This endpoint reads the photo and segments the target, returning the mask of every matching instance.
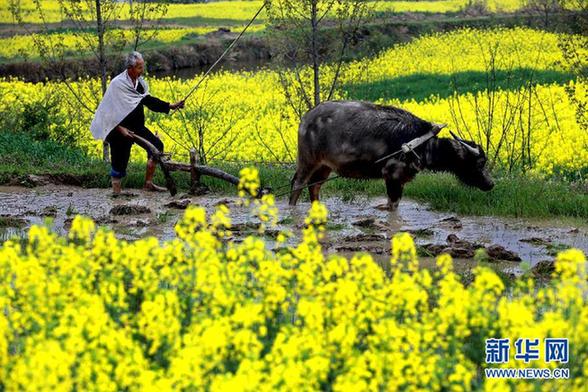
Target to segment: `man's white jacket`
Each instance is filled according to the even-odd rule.
[[[103,98],[98,107],[91,124],[90,129],[94,138],[98,140],[104,140],[113,129],[129,114],[138,106],[143,98],[149,94],[147,82],[140,76],[134,85],[126,70],[113,78],[108,87]],[[143,95],[136,90],[137,83],[141,83],[144,89]]]

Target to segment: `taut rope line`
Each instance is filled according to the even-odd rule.
[[[266,5],[265,1],[256,13],[241,32],[231,43],[225,50],[221,55],[210,67],[197,83],[189,92],[183,100],[186,101],[200,85],[215,67],[226,55],[235,45],[258,16],[265,7]]]

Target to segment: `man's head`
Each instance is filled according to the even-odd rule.
[[[126,65],[127,71],[130,76],[135,79],[142,75],[144,71],[144,61],[142,56],[138,51],[133,51],[127,56],[126,61]]]

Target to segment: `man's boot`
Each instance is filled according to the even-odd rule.
[[[121,192],[122,188],[121,183],[121,178],[111,177],[111,181],[113,193],[115,195],[119,195]]]
[[[145,182],[144,189],[145,190],[162,192],[166,192],[166,188],[156,185],[153,183],[153,179],[157,164],[153,159],[149,159],[147,162]]]

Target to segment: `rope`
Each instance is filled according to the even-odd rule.
[[[265,161],[245,160],[241,160],[219,159],[211,159],[210,162],[236,164],[242,166],[243,164],[260,165],[267,165],[282,166],[292,168],[296,168],[296,162],[272,161]]]
[[[305,189],[305,188],[324,183],[342,177],[341,175],[336,175],[323,180],[319,181],[309,184],[303,186],[292,190],[287,192],[283,192],[274,196],[277,198],[286,195],[291,192]],[[395,156],[403,152],[403,148],[399,150],[378,159],[373,163],[375,164],[379,163],[385,160]],[[409,151],[412,151],[416,155],[417,159],[421,160],[416,153],[412,148],[409,148]],[[290,185],[284,185],[276,188],[276,190],[284,188]],[[418,139],[413,139],[416,140]]]
[[[374,164],[380,163],[381,162],[392,157],[393,157],[398,154],[402,152],[402,150],[399,150],[391,154],[385,156],[375,161]]]
[[[327,182],[341,177],[340,175],[336,175],[326,179],[309,184],[303,186],[298,188],[296,188],[291,191],[283,192],[274,196],[277,198],[284,196],[294,191],[302,190],[308,187],[309,187]],[[277,188],[275,189],[280,189],[290,185],[286,185]]]
[[[201,78],[198,82],[189,92],[183,100],[186,101],[200,85],[210,73],[214,68],[226,55],[234,46],[243,35],[257,17],[265,7],[266,3],[264,2],[257,12],[241,32],[231,43],[225,50],[219,58],[215,61]]]

